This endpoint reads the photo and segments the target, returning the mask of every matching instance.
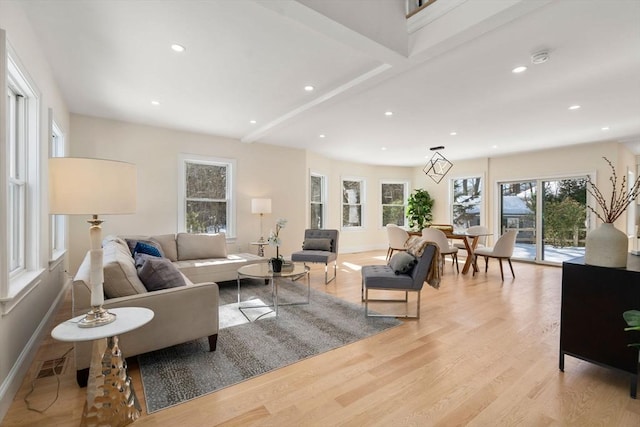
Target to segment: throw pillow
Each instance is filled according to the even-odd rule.
[[[142,236],[135,236],[130,237],[125,237],[125,240],[128,246],[132,256],[134,256],[135,248],[138,242],[142,242],[148,245],[155,247],[159,252],[161,257],[165,257],[162,247],[159,242],[154,239],[150,238],[145,238]]]
[[[332,239],[326,238],[309,238],[303,241],[303,250],[312,250],[331,251],[331,243]]]
[[[137,253],[146,254],[157,257],[163,257],[159,249],[152,245],[141,241],[138,241],[135,246],[133,252],[134,258]]]
[[[138,272],[138,276],[146,288],[149,292],[186,285],[183,277],[179,270],[166,258],[160,258],[139,253],[136,257],[136,267]]]
[[[221,233],[209,235],[205,234],[200,234],[178,233],[176,238],[177,246],[177,253],[179,261],[185,260],[223,258],[227,258],[226,238],[225,234]]]
[[[416,258],[412,255],[406,252],[402,251],[397,253],[393,255],[389,262],[389,267],[392,268],[396,275],[409,273],[413,268],[417,262]]]

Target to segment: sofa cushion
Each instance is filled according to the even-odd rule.
[[[412,255],[403,251],[397,253],[392,256],[389,262],[389,267],[393,270],[396,275],[410,273],[413,268],[417,262],[417,259]]]
[[[146,288],[149,292],[181,286],[187,285],[183,276],[177,268],[166,258],[161,258],[146,254],[140,253],[136,255],[135,262],[138,276]]]
[[[130,250],[131,256],[134,256],[135,248],[138,242],[141,242],[154,247],[159,251],[161,257],[165,256],[161,245],[158,241],[152,238],[145,236],[125,236],[124,238]]]
[[[133,253],[134,257],[138,254],[145,254],[157,257],[162,257],[162,253],[156,246],[140,241],[138,241],[135,246]]]
[[[176,235],[174,234],[166,234],[162,235],[157,235],[151,236],[151,239],[155,240],[161,245],[164,256],[173,262],[178,260],[177,256]]]
[[[331,238],[309,238],[304,240],[303,245],[303,250],[312,250],[331,251]]]
[[[138,277],[134,262],[126,242],[120,238],[110,237],[103,240],[103,247],[104,293],[107,298],[114,298],[138,294],[147,292],[145,287]]]
[[[227,258],[226,241],[226,237],[224,233],[210,235],[200,234],[178,233],[176,237],[178,261],[196,259]]]

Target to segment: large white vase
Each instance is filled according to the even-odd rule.
[[[611,223],[603,223],[596,229],[589,232],[586,237],[585,248],[585,264],[605,267],[620,268],[626,267],[627,261],[628,243],[628,239],[625,233],[619,230]]]

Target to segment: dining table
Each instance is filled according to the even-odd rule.
[[[466,231],[452,231],[450,229],[441,228],[447,238],[453,240],[462,240],[465,246],[467,252],[467,256],[462,270],[462,274],[467,274],[473,265],[474,272],[478,272],[477,265],[473,263],[475,247],[476,249],[480,237],[486,236],[490,236],[493,234],[488,232],[484,233],[473,233]],[[420,236],[422,235],[421,231],[410,231],[410,235]]]

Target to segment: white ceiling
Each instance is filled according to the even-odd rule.
[[[285,1],[215,0],[187,1],[19,0],[38,35],[71,112],[234,138],[246,143],[267,143],[311,150],[333,158],[376,164],[413,166],[423,164],[431,146],[445,145],[444,155],[452,160],[490,156],[550,147],[611,140],[623,142],[640,152],[640,0],[554,0],[440,0],[407,21],[404,0],[313,0]],[[531,65],[530,54],[548,48],[551,57],[545,64]],[[170,49],[172,42],[184,45],[187,50],[179,55]],[[529,66],[521,75],[510,72],[517,65]],[[582,106],[578,111],[567,110],[574,103]],[[308,84],[316,88],[312,93],[302,90]],[[151,105],[151,100],[160,100],[160,106]]]

